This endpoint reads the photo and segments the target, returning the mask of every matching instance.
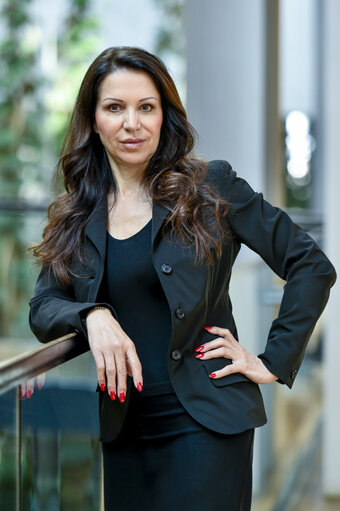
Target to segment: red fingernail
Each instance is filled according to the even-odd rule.
[[[111,400],[115,400],[116,396],[115,392],[112,390],[110,392],[110,396]]]
[[[209,374],[209,377],[214,378],[216,377],[216,373],[213,373]]]
[[[198,347],[195,349],[195,352],[201,351],[204,347],[204,345],[202,345]]]
[[[104,391],[105,391],[105,385],[106,384],[102,383],[100,385],[101,390]]]
[[[38,384],[38,390],[41,390],[43,386],[43,384],[44,383],[40,382]]]
[[[210,326],[204,326],[205,329],[208,330],[212,329],[214,327]]]
[[[140,390],[140,393],[143,389],[142,384],[140,381],[137,383],[137,388],[139,392]]]
[[[196,358],[200,358],[204,357],[204,353],[199,353],[195,355]]]
[[[30,398],[32,394],[32,390],[30,389],[28,389],[27,392],[27,398],[29,399]]]
[[[125,401],[125,393],[123,392],[122,391],[119,395],[119,399],[121,403]]]
[[[25,391],[21,390],[20,393],[20,399],[24,399],[25,395]]]

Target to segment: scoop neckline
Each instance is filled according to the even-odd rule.
[[[130,240],[136,237],[140,234],[151,224],[152,218],[150,218],[150,219],[141,229],[131,236],[128,236],[130,237],[119,239],[121,238],[117,238],[111,235],[109,231],[107,231],[108,238],[116,242],[125,242]]]

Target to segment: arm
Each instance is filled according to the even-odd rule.
[[[104,303],[76,302],[73,286],[65,287],[58,284],[53,275],[43,267],[38,278],[34,295],[30,302],[30,310],[29,321],[31,329],[40,342],[47,342],[75,331],[81,334],[88,340],[90,349],[96,363],[98,383],[103,391],[106,387],[111,399],[115,399],[117,392],[120,402],[124,402],[127,389],[127,384],[126,380],[127,374],[133,377],[136,388],[141,392],[143,383],[142,368],[133,342],[121,328],[111,305]],[[103,306],[108,310],[93,310],[99,306]]]
[[[336,279],[335,269],[321,249],[309,235],[295,224],[285,212],[267,202],[261,193],[256,193],[245,180],[238,177],[226,161],[215,162],[218,166],[218,179],[221,184],[220,193],[232,204],[228,220],[235,237],[261,256],[274,272],[286,282],[278,316],[272,324],[264,352],[258,356],[270,372],[278,376],[280,382],[291,387],[301,364],[309,338],[328,300],[330,290]]]
[[[33,298],[29,302],[30,307],[29,322],[31,329],[39,341],[44,343],[65,335],[75,331],[81,334],[87,339],[86,315],[92,309],[96,306],[106,306],[115,318],[115,312],[109,304],[99,303],[77,302],[75,298],[74,290],[72,286],[64,287],[58,284],[52,272],[51,273],[43,266],[38,277]]]

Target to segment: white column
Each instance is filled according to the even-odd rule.
[[[264,147],[265,64],[264,57],[265,31],[265,2],[261,0],[186,0],[187,73],[187,109],[190,120],[199,133],[199,151],[203,157],[211,159],[228,159],[235,169],[240,171],[257,189],[263,189]]]
[[[187,47],[187,109],[189,120],[199,133],[198,154],[207,159],[226,159],[241,176],[248,180],[257,191],[269,192],[275,188],[275,181],[269,173],[273,171],[276,145],[274,134],[277,108],[277,2],[273,0],[186,0],[185,20]],[[239,338],[253,353],[263,352],[268,332],[264,332],[262,318],[272,312],[270,306],[265,314],[260,302],[263,279],[259,278],[257,259],[250,251],[244,251],[242,261],[234,272],[231,291]],[[263,477],[271,462],[272,452],[272,422],[256,432],[254,467],[254,493],[261,491]],[[265,389],[267,414],[271,417],[271,389]],[[244,300],[246,288],[248,300]]]
[[[340,9],[340,2],[336,0],[325,0],[322,2],[323,54],[324,68],[320,71],[322,77],[323,101],[323,162],[325,181],[325,218],[326,250],[328,255],[340,274],[340,241],[339,218],[340,164],[340,101],[339,97],[340,85],[340,33],[339,29]],[[340,303],[340,285],[338,281],[331,293],[331,298],[327,308],[326,317],[324,379],[324,425],[323,448],[323,493],[332,496],[340,496],[340,420],[339,387],[340,339],[339,319]]]

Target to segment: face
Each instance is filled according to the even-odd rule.
[[[107,76],[103,81],[99,89],[98,99],[95,114],[95,121],[94,128],[106,150],[112,169],[123,168],[145,169],[150,159],[156,151],[159,142],[163,116],[160,94],[150,76],[143,71],[119,70]]]

